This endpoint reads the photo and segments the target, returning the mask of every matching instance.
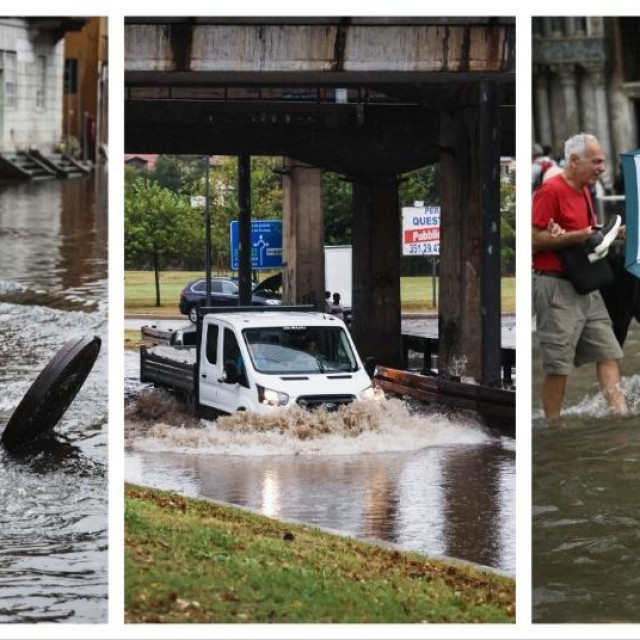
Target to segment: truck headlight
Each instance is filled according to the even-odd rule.
[[[265,302],[267,306],[281,305],[282,303],[282,301],[278,299],[266,299]]]
[[[283,406],[287,404],[289,400],[289,396],[288,394],[270,389],[257,385],[259,403],[270,406]]]

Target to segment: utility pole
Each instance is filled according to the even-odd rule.
[[[250,156],[244,155],[238,157],[238,191],[239,213],[238,217],[239,225],[239,305],[250,305],[252,297],[251,266],[251,173]]]
[[[205,261],[206,283],[206,297],[205,302],[206,306],[211,306],[211,235],[210,216],[209,193],[209,176],[210,170],[209,157],[207,154],[204,158],[205,162],[205,242],[206,248]]]

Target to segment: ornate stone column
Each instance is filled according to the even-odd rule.
[[[580,132],[580,126],[578,105],[577,92],[577,84],[574,64],[562,64],[560,65],[554,65],[552,68],[558,75],[564,99],[565,109],[565,116],[567,125],[568,135],[571,136]]]
[[[565,112],[563,90],[558,75],[554,73],[549,77],[549,99],[552,124],[553,140],[552,144],[554,154],[562,156],[564,153],[564,143],[568,136],[568,130],[566,118],[564,116]]]
[[[575,18],[571,17],[564,17],[564,26],[565,34],[569,37],[573,37],[575,34]]]
[[[603,149],[607,156],[607,161],[606,170],[602,177],[603,183],[606,189],[611,189],[613,182],[613,168],[612,163],[616,162],[616,159],[612,157],[613,153],[611,142],[608,104],[605,83],[605,73],[604,64],[600,63],[586,64],[585,67],[594,87],[596,114],[596,130],[595,134],[598,138]]]
[[[534,84],[536,112],[536,119],[535,117],[538,139],[536,140],[542,144],[553,144],[553,136],[549,104],[548,84],[548,76],[545,67],[538,66],[534,70]]]
[[[579,84],[581,127],[582,131],[597,135],[597,124],[596,111],[594,107],[595,103],[595,95],[593,85],[589,76],[586,74],[581,77]]]
[[[630,150],[634,145],[637,138],[637,127],[633,102],[625,89],[625,76],[623,66],[623,53],[619,19],[615,18],[613,22],[615,54],[612,58],[612,72],[610,76],[609,93],[609,106],[613,152],[617,155],[612,160],[616,183],[620,185],[621,171],[619,163],[619,154]]]

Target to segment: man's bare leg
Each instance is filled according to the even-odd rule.
[[[545,418],[549,421],[557,420],[560,416],[563,399],[565,394],[568,376],[564,375],[550,374],[546,374],[542,387],[542,401]]]
[[[616,360],[609,361],[597,363],[597,376],[599,384],[609,408],[614,412],[623,415],[629,412],[621,383],[621,378],[619,362]]]

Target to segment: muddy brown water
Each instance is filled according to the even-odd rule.
[[[125,477],[128,482],[172,490],[194,497],[205,497],[257,510],[264,515],[323,527],[342,534],[397,544],[402,548],[436,556],[452,556],[515,574],[515,441],[509,438],[499,437],[471,417],[446,413],[393,399],[378,399],[343,416],[339,412],[318,418],[296,412],[267,421],[238,416],[213,422],[203,421],[199,428],[184,428],[157,423],[145,434],[129,423],[127,430],[132,436],[125,460]],[[136,354],[129,352],[124,358],[131,398],[141,391],[135,381]]]
[[[537,622],[640,622],[640,557],[638,553],[640,522],[638,497],[640,485],[640,327],[634,320],[624,346],[625,357],[622,362],[623,382],[631,412],[630,417],[616,418],[608,414],[596,383],[594,366],[584,365],[570,378],[564,420],[560,427],[550,427],[543,424],[539,393],[542,376],[539,355],[534,335],[533,370],[533,490],[532,571],[533,619]]]
[[[73,404],[55,429],[55,439],[40,453],[14,456],[0,450],[0,622],[107,622],[107,174],[103,168],[88,178],[0,185],[0,322],[4,331],[0,347],[0,427],[1,431],[32,382],[60,347],[73,338],[97,335],[103,340],[102,349],[93,370]]]

